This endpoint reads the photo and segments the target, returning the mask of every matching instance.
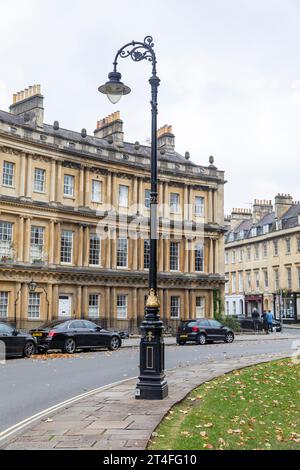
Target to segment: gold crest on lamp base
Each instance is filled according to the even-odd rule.
[[[151,288],[149,293],[146,304],[146,307],[157,308],[159,308],[160,305],[158,297],[153,288]]]

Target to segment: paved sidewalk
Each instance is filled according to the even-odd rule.
[[[259,334],[243,334],[245,333],[235,335],[235,341],[257,341],[261,340],[265,341],[266,340],[268,341],[276,339],[277,340],[296,339],[298,336],[298,332],[297,335],[288,332],[284,333],[278,332],[271,333],[268,335],[262,332],[257,333]],[[130,338],[122,341],[122,347],[134,347],[139,346],[140,342],[140,338]],[[176,337],[165,336],[164,341],[167,346],[176,344]],[[300,335],[300,329],[299,331],[299,337]]]
[[[228,359],[222,361],[209,361],[205,364],[173,369],[167,373],[169,388],[169,395],[164,401],[152,401],[136,400],[134,396],[136,380],[129,380],[124,383],[112,387],[80,400],[70,406],[53,413],[15,437],[4,443],[0,447],[7,450],[18,449],[30,450],[43,449],[84,449],[95,450],[99,449],[112,450],[136,450],[145,448],[153,432],[161,420],[172,406],[183,399],[189,392],[197,386],[218,376],[243,367],[277,359],[288,357],[289,353],[281,354],[268,354]]]

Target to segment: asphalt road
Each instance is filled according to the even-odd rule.
[[[0,432],[5,429],[49,407],[82,393],[111,383],[138,375],[139,348],[127,348],[111,353],[104,351],[85,353],[77,353],[70,357],[41,359],[9,359],[4,365],[0,365]],[[215,344],[202,346],[188,345],[182,347],[178,346],[166,346],[166,368],[169,369],[181,365],[206,362],[210,360],[219,360],[224,361],[228,358],[267,353],[274,353],[291,352],[292,340],[280,340],[264,341],[263,337],[256,341],[242,341],[231,344]],[[300,337],[300,331],[295,333],[295,339]]]

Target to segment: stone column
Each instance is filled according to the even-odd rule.
[[[64,182],[62,176],[62,163],[61,161],[57,161],[57,169],[56,188],[56,202],[61,203],[62,203],[62,199],[64,187]]]
[[[170,270],[170,240],[169,238],[164,240],[165,244],[164,245],[164,272],[169,272]]]
[[[164,318],[167,323],[170,319],[170,298],[169,289],[165,289],[164,292],[164,297],[165,313]]]
[[[26,197],[28,198],[32,198],[32,181],[33,177],[32,172],[32,155],[28,154],[27,159],[27,174]]]
[[[82,300],[81,304],[82,306],[82,310],[81,315],[82,313],[82,318],[88,318],[88,287],[85,285],[84,284],[82,291]],[[101,303],[100,306],[101,308]]]
[[[188,253],[189,263],[189,272],[193,273],[194,271],[195,273],[195,243],[196,242],[192,241],[190,247],[190,249]]]
[[[25,191],[26,173],[26,154],[22,152],[21,155],[21,159],[19,184],[19,195],[20,197],[24,197],[25,195]]]
[[[139,243],[140,239],[138,238],[136,239],[129,239],[129,242],[131,246],[132,257],[132,268],[133,270],[137,270],[138,268],[138,261]],[[139,253],[140,255],[142,254],[140,253]]]
[[[58,317],[58,313],[59,295],[59,288],[58,284],[54,284],[53,286],[52,301],[52,308],[51,313],[52,319],[56,319]]]
[[[163,240],[162,235],[161,233],[158,242],[158,270],[159,272],[163,272],[164,270],[164,238]]]
[[[165,219],[169,219],[170,215],[170,204],[169,191],[169,187],[167,182],[165,182],[164,185],[164,217]]]
[[[117,242],[116,238],[112,238],[111,241],[111,248],[112,252],[111,257],[111,265],[112,269],[116,269],[117,265],[116,264],[117,260],[117,256],[116,252],[117,248]]]
[[[213,222],[213,206],[212,193],[212,189],[209,189],[208,194],[208,222]]]
[[[27,264],[30,260],[30,246],[31,226],[31,219],[32,218],[28,217],[25,220],[25,225],[24,244],[24,260]]]
[[[90,200],[91,199],[90,192],[90,170],[87,168],[85,168],[84,171],[84,181],[85,179],[83,191],[84,193],[84,199],[83,203],[85,207],[89,206]]]
[[[219,267],[219,242],[216,238],[215,243],[215,260],[214,273],[218,273],[220,272]]]
[[[186,184],[184,187],[184,210],[183,212],[184,220],[188,220],[189,218],[189,205],[188,207],[189,202],[188,195],[189,191],[189,188]]]
[[[133,321],[133,328],[136,329],[137,325],[138,308],[137,293],[137,289],[135,286],[132,290],[132,313],[131,317]]]
[[[77,286],[76,291],[77,291],[76,308],[76,318],[81,318],[82,314],[81,310],[82,298],[82,286]]]
[[[140,207],[140,211],[143,212],[144,206],[144,199],[143,182],[143,178],[138,178],[138,194],[139,192],[138,199],[138,203]]]
[[[20,324],[21,313],[22,293],[22,285],[20,282],[16,282],[15,284],[14,301],[14,311],[12,314],[14,321],[16,321],[16,327],[22,326]]]
[[[190,309],[189,313],[191,317],[191,318],[195,318],[195,292],[192,288],[190,291]]]
[[[184,253],[184,271],[185,273],[189,273],[190,271],[190,262],[189,264],[190,254],[189,245],[189,241],[190,240],[186,239],[184,241],[185,252]]]
[[[50,203],[52,203],[56,201],[56,196],[55,192],[56,184],[56,162],[53,158],[51,161],[50,180]]]
[[[186,319],[190,318],[190,302],[189,298],[190,294],[189,293],[189,289],[187,289],[185,290],[184,303],[184,319]]]
[[[105,240],[105,248],[106,246],[105,253],[105,266],[107,269],[111,269],[111,240],[109,236],[109,234]]]
[[[216,222],[217,214],[217,194],[215,190],[212,190],[212,207],[213,213],[212,218],[212,222]]]
[[[18,318],[17,325],[22,325],[20,324],[24,322],[24,320],[27,320],[28,304],[28,287],[26,283],[22,283],[21,287],[21,291],[19,295],[19,307]]]
[[[111,294],[110,313],[110,326],[114,326],[114,325],[116,322],[117,315],[116,312],[116,307],[117,301],[116,303],[117,298],[116,293],[116,289],[117,288],[113,287],[111,289]]]
[[[55,232],[55,251],[54,256],[55,260],[55,264],[60,264],[61,256],[61,223],[59,222],[56,223]]]
[[[48,321],[52,320],[53,304],[53,287],[51,283],[49,283],[46,288],[47,290],[48,303],[46,298],[45,300],[46,310],[46,314],[45,316]],[[49,306],[48,304],[49,301]]]
[[[132,191],[132,198],[131,203],[137,205],[138,203],[138,178],[136,177],[133,178]]]
[[[110,317],[111,305],[111,289],[110,287],[106,287],[105,290],[105,303],[104,318],[106,321],[107,323]],[[106,324],[105,326],[107,326]]]
[[[90,235],[90,230],[89,226],[85,226],[83,233],[83,237],[84,241],[83,246],[83,266],[87,267],[88,265],[89,267],[89,253]]]
[[[214,316],[214,307],[213,296],[213,292],[212,289],[209,293],[210,303],[210,318],[213,318]]]
[[[85,180],[85,170],[83,166],[81,166],[79,172],[79,185],[77,203],[78,201],[78,206],[81,207],[85,205]]]
[[[50,221],[49,234],[49,252],[48,250],[49,256],[49,261],[48,259],[49,264],[54,264],[55,262],[54,256],[55,238],[55,222],[52,218]]]
[[[118,197],[118,190],[116,182],[116,176],[113,172],[112,177],[112,181],[111,196],[111,200],[110,202],[113,207],[112,208],[117,211],[118,209],[118,203],[117,205]]]
[[[108,172],[106,179],[106,195],[104,203],[108,205],[111,204],[112,186],[112,173],[110,172]]]
[[[83,225],[81,225],[79,226],[78,245],[78,251],[77,262],[77,266],[83,266],[83,255],[84,251],[83,234]]]
[[[214,262],[213,245],[213,240],[214,239],[210,238],[209,256],[209,273],[211,273],[211,275],[214,271]]]
[[[194,206],[193,201],[193,197],[194,191],[192,187],[190,185],[189,190],[188,198],[189,208],[189,219],[191,222],[194,218],[194,212],[193,210]]]
[[[19,215],[18,237],[18,245],[17,256],[17,260],[21,262],[23,261],[23,256],[24,238],[24,217]]]

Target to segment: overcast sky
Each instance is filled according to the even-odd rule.
[[[45,121],[51,123],[58,119],[62,127],[80,131],[84,126],[92,134],[97,120],[119,109],[124,122],[125,140],[142,142],[150,135],[149,76],[151,71],[149,62],[135,63],[129,59],[119,61],[119,66],[124,82],[133,88],[131,93],[114,106],[96,90],[106,79],[116,52],[122,45],[134,39],[140,41],[148,34],[153,35],[158,59],[158,74],[161,80],[159,92],[159,125],[171,124],[176,137],[176,150],[183,154],[188,149],[194,162],[207,165],[209,156],[214,154],[216,166],[226,171],[225,208],[227,213],[234,207],[249,207],[254,198],[272,199],[277,192],[289,193],[300,201],[299,169],[300,131],[300,72],[299,55],[300,33],[300,2],[296,0],[139,0],[113,0],[0,0],[0,108],[7,111],[13,93],[35,83],[40,83],[45,97]]]

